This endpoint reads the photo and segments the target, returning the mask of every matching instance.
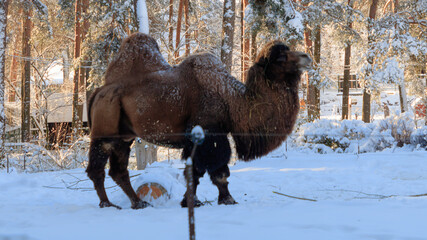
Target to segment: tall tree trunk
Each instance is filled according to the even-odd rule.
[[[235,24],[235,0],[224,0],[223,17],[222,33],[221,54],[221,61],[225,64],[227,71],[231,72],[232,63],[233,49],[234,32]]]
[[[310,122],[313,121],[315,96],[314,91],[314,87],[310,80],[311,78],[310,74],[308,73],[307,72],[306,77],[307,86],[306,97],[307,115]],[[305,42],[305,46],[306,52],[309,56],[313,56],[313,43],[311,39],[311,30],[306,27],[305,31],[304,32]]]
[[[314,54],[313,52],[314,58],[315,66],[317,70],[320,68],[321,54],[321,29],[320,25],[318,25],[315,30],[315,31],[314,52]],[[314,85],[315,102],[314,100],[314,116],[313,114],[314,119],[320,119],[320,93],[319,82]]]
[[[16,100],[16,93],[15,89],[17,84],[18,72],[18,62],[16,57],[19,53],[18,52],[17,46],[15,44],[15,48],[13,52],[13,56],[11,57],[11,61],[9,75],[9,81],[11,86],[9,92],[8,97],[8,101],[11,102],[15,102]],[[20,35],[19,33],[16,35]]]
[[[173,6],[174,0],[170,0],[169,11],[169,18],[168,22],[169,26],[168,46],[169,50],[168,55],[168,62],[172,64],[173,62]]]
[[[363,92],[362,114],[362,120],[367,123],[371,122],[370,121],[371,115],[371,98],[370,89],[368,88],[367,79],[365,79],[365,82]],[[374,40],[374,36],[372,36],[372,31],[373,25],[375,18],[378,4],[378,0],[372,0],[372,1],[369,12],[368,27],[368,47],[372,52]],[[367,60],[368,64],[372,67],[373,67],[374,58],[372,54],[368,54]],[[372,68],[366,73],[366,77],[367,77],[372,74]]]
[[[88,57],[82,53],[82,49],[80,49],[80,55],[82,56],[80,61],[79,76],[79,93],[81,101],[79,103],[81,110],[82,111],[78,111],[80,122],[83,127],[83,115],[84,103],[87,102],[88,91],[88,84],[87,80],[89,75],[87,70],[90,65]],[[89,6],[89,0],[82,0],[81,13],[81,17],[83,20],[83,24],[81,27],[81,38],[80,40],[82,45],[84,43],[88,33],[90,25],[89,20],[88,10]]]
[[[78,55],[82,55],[82,51],[81,46],[85,40],[90,26],[89,27],[88,10],[89,4],[89,0],[81,0],[81,16],[80,16],[83,20],[83,25],[80,25],[81,30],[80,45],[80,54]],[[87,58],[85,57],[80,60],[80,64],[83,68],[79,68],[79,92],[82,94],[86,94],[86,74]],[[82,116],[79,116],[80,119],[82,119]]]
[[[342,119],[349,119],[349,103],[350,105],[349,98],[349,92],[350,82],[349,84],[350,76],[350,72],[351,66],[350,68],[351,50],[351,45],[350,43],[346,43],[344,58],[344,70],[343,85],[342,106]],[[351,29],[351,24],[349,26]]]
[[[31,103],[30,98],[31,76],[31,67],[30,63],[31,53],[31,48],[30,44],[32,25],[31,19],[32,13],[32,9],[30,3],[26,2],[23,3],[22,42],[22,55],[24,58],[22,65],[21,84],[21,141],[26,142],[30,141],[31,135],[30,126],[31,128],[31,118],[30,113]]]
[[[75,67],[73,81],[73,92],[72,115],[72,122],[73,140],[77,139],[77,138],[80,133],[81,125],[81,120],[79,112],[82,112],[81,108],[79,104],[79,87],[80,65],[76,66]],[[79,59],[80,55],[81,41],[81,31],[82,31],[80,22],[81,18],[81,10],[82,0],[76,0],[75,7],[75,30],[74,53],[74,58],[75,60]]]
[[[257,50],[257,44],[256,40],[258,33],[257,31],[253,31],[251,34],[251,61],[254,62],[256,58]]]
[[[17,99],[17,91],[18,73],[18,69],[19,63],[16,56],[20,55],[19,44],[23,45],[22,44],[20,40],[20,37],[22,37],[21,28],[17,28],[15,34],[16,38],[15,43],[13,47],[13,55],[11,61],[9,75],[9,81],[11,86],[9,91],[8,98],[9,102],[15,102]],[[23,15],[22,9],[19,10],[19,15]],[[9,0],[8,1],[5,2],[9,2]]]
[[[175,60],[176,62],[179,57],[179,50],[181,29],[182,19],[182,14],[184,5],[184,1],[187,1],[185,0],[180,0],[179,3],[178,11],[177,26],[176,30],[175,53]]]
[[[69,50],[68,46],[66,46],[62,53],[63,61],[63,83],[68,83],[69,81],[70,69],[69,64],[70,66],[69,55]]]
[[[5,131],[6,122],[5,105],[5,60],[6,50],[7,22],[7,18],[9,0],[5,0],[0,2],[0,37],[1,35],[0,42],[0,167],[4,167],[3,161],[5,153],[5,147],[4,145],[6,132]]]
[[[149,20],[147,10],[146,0],[135,0],[135,8],[134,10],[137,24],[137,28],[139,32],[147,34],[149,34]],[[144,13],[145,14],[140,14],[140,13]]]
[[[307,101],[306,101],[308,120],[313,121],[320,118],[320,91],[318,87],[317,88],[317,83],[313,82],[311,74],[307,74]],[[305,43],[306,51],[309,55],[313,56],[315,69],[319,67],[320,59],[320,48],[321,44],[320,33],[320,25],[314,29],[314,38],[315,36],[314,44],[313,48],[313,42],[311,39],[312,31],[306,28],[304,35],[305,35]]]
[[[342,106],[342,119],[348,119],[350,118],[349,114],[349,103],[350,105],[349,98],[349,92],[350,82],[349,84],[351,65],[350,67],[351,61],[351,46],[350,42],[346,42],[345,52],[344,57],[344,68],[343,85]],[[347,26],[348,26],[349,29],[352,29],[352,22],[351,19]],[[351,5],[353,5],[351,0],[348,0],[348,5],[352,8],[353,6]]]
[[[424,96],[423,95],[424,100],[425,111],[424,118],[426,127],[427,125],[427,65],[425,61],[423,65],[422,66],[422,70],[421,68],[420,74],[423,76],[424,80],[424,92],[423,90]]]
[[[189,0],[184,0],[184,9],[185,27],[185,57],[189,56],[190,54],[190,32],[189,15]]]
[[[402,80],[398,83],[399,97],[401,109],[402,114],[408,110],[408,108],[407,98],[405,85],[404,79],[400,79]],[[398,11],[399,4],[398,0],[393,0],[392,3],[393,14],[397,14],[397,9]],[[395,25],[395,29],[399,32],[397,24]],[[401,34],[399,33],[394,36],[397,37]]]
[[[157,147],[153,144],[147,142],[139,138],[137,138],[135,142],[136,155],[137,161],[137,166],[138,170],[143,170],[148,163],[152,163],[157,161]],[[138,0],[137,7],[138,5],[139,11],[135,10],[138,14],[137,18],[139,19],[138,31],[142,33],[149,34],[148,17],[148,13],[145,0]],[[145,20],[147,23],[140,22]]]
[[[246,78],[246,75],[249,68],[250,54],[250,40],[245,34],[245,29],[246,25],[244,20],[245,16],[245,10],[248,5],[248,0],[241,0],[241,81],[245,82]]]

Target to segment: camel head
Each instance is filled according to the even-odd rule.
[[[312,61],[309,56],[305,53],[297,51],[291,51],[283,42],[279,41],[272,41],[265,46],[260,52],[256,59],[255,64],[256,64],[264,69],[264,73],[267,79],[274,82],[293,81],[299,81],[299,76],[303,71],[309,69]],[[292,76],[298,76],[297,78]]]

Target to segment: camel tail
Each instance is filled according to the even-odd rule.
[[[96,88],[89,98],[87,109],[88,125],[89,129],[90,129],[92,124],[91,123],[91,110],[95,97],[101,89],[102,88]]]

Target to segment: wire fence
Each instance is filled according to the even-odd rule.
[[[290,150],[299,150],[303,149],[317,153],[353,153],[358,154],[366,152],[381,150],[387,148],[395,148],[399,147],[399,142],[412,146],[413,150],[420,149],[427,150],[427,135],[412,136],[410,132],[402,132],[395,136],[388,131],[380,134],[357,132],[353,132],[342,134],[322,133],[312,134],[314,133],[295,132],[290,135],[274,133],[259,133],[255,134],[245,133],[234,133],[233,136],[259,138],[260,142],[267,138],[271,138],[282,137],[286,139],[278,149],[281,154],[286,153]],[[85,168],[87,164],[90,141],[89,137],[85,136],[72,143],[66,143],[62,146],[53,146],[41,141],[36,141],[28,143],[18,143],[6,142],[5,147],[5,161],[3,165],[7,168],[7,172],[14,171],[25,171],[29,172],[48,171],[76,168]],[[157,161],[169,161],[181,159],[182,150],[180,149],[157,146]],[[234,164],[238,159],[232,135],[228,133],[214,132],[205,131],[205,136],[227,136],[231,146],[232,152],[230,163]],[[188,133],[175,133],[173,134],[151,135],[140,136],[143,138],[150,138],[162,136],[162,138],[182,136],[183,137],[188,137]],[[136,170],[136,154],[133,146],[130,155],[129,167]],[[120,138],[124,136],[108,136],[111,137]],[[368,151],[365,147],[369,147]],[[350,151],[345,151],[350,148]]]

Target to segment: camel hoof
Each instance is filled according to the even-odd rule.
[[[194,202],[194,207],[199,207],[204,205],[196,196]],[[184,198],[181,202],[181,206],[184,208],[188,207],[187,204],[187,200],[184,196]]]
[[[116,205],[111,203],[112,202],[106,201],[101,201],[99,205],[100,208],[110,207],[114,207],[120,210],[122,209],[122,208]]]
[[[131,208],[134,209],[142,209],[147,207],[151,207],[152,205],[149,203],[145,201],[140,200],[140,201],[137,202],[132,204]]]
[[[224,204],[225,205],[234,205],[239,203],[237,202],[236,202],[232,196],[228,196],[224,198],[219,198],[218,200],[218,204],[220,205]]]

